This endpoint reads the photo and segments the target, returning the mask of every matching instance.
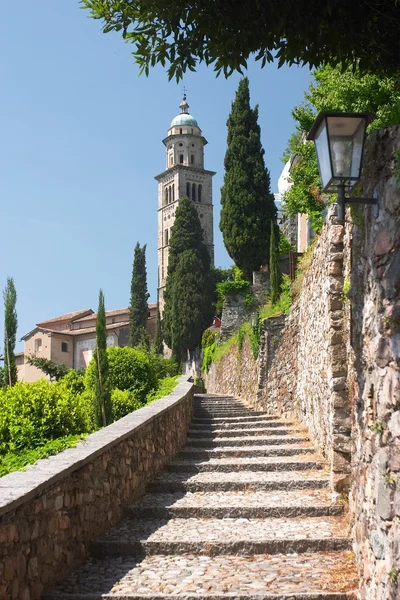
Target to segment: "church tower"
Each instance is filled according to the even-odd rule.
[[[212,178],[215,173],[204,169],[204,147],[207,143],[195,118],[188,113],[189,106],[184,95],[180,107],[180,114],[173,119],[169,128],[167,137],[163,140],[166,150],[166,170],[154,178],[158,181],[158,296],[159,308],[162,315],[164,304],[164,292],[166,283],[168,264],[169,241],[175,218],[175,213],[180,198],[187,196],[193,201],[198,212],[203,231],[205,243],[210,253],[212,265],[214,261],[213,225],[212,182]]]

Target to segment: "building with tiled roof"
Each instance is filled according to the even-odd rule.
[[[34,355],[49,359],[58,363],[64,363],[67,367],[76,369],[85,368],[92,357],[96,344],[96,320],[97,314],[91,309],[86,309],[69,313],[37,323],[36,327],[22,337],[24,344],[24,352],[19,354],[17,367],[19,380],[31,382],[43,377],[43,372],[29,364],[26,360],[27,356]],[[107,346],[129,346],[129,308],[106,311]],[[149,304],[147,327],[150,336],[154,338],[156,329],[157,315],[157,303]]]

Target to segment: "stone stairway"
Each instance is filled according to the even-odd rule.
[[[94,600],[117,598],[121,600],[167,599],[192,600],[346,600],[356,597],[357,578],[343,505],[332,503],[329,491],[329,478],[323,461],[313,447],[305,428],[298,423],[286,421],[253,411],[236,399],[199,395],[195,399],[194,416],[185,449],[148,487],[148,493],[139,501],[126,509],[126,518],[116,527],[92,544],[92,558],[43,600]]]

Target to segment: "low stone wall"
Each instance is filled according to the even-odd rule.
[[[378,206],[361,208],[347,215],[345,264],[350,287],[347,309],[349,370],[348,379],[349,396],[353,409],[353,448],[351,505],[354,521],[355,552],[360,571],[362,600],[393,600],[400,597],[400,203],[399,166],[394,151],[400,148],[400,126],[374,132],[367,140],[364,162],[363,195],[378,197]]]
[[[123,507],[144,493],[146,485],[184,445],[193,409],[193,385],[182,378],[172,394],[134,412],[115,423],[89,436],[75,447],[37,463],[23,472],[12,473],[0,479],[0,600],[39,600],[42,594],[87,557],[89,543],[118,521],[123,516]]]

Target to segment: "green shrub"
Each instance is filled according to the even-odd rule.
[[[157,379],[163,379],[167,377],[173,377],[176,375],[180,374],[180,367],[176,362],[171,359],[164,359],[162,355],[153,352],[149,352],[149,357]]]
[[[207,373],[212,362],[213,362],[217,346],[216,342],[215,342],[210,345],[204,348],[203,351],[203,358],[201,370]]]
[[[111,394],[111,417],[113,422],[142,407],[143,406],[142,402],[137,399],[132,392],[128,390],[124,390],[114,389]]]
[[[217,290],[220,295],[224,297],[228,294],[244,294],[242,295],[249,293],[250,285],[249,281],[243,280],[238,280],[232,281],[226,280],[228,281],[223,281],[217,284]]]
[[[111,389],[128,390],[134,393],[135,398],[143,403],[146,401],[146,396],[153,390],[158,388],[158,381],[153,360],[149,352],[136,348],[114,346],[107,348],[107,353],[109,365],[109,381]],[[93,358],[89,364],[85,375],[87,387],[94,390],[94,374],[95,364]]]
[[[161,380],[159,389],[153,391],[148,394],[147,399],[147,403],[150,403],[161,398],[170,394],[176,386],[179,380],[180,374],[172,377],[166,377],[165,379]]]
[[[203,334],[202,339],[201,346],[203,350],[208,347],[215,343],[218,335],[218,332],[214,330],[210,329],[206,329]]]
[[[76,394],[61,381],[55,384],[42,379],[33,383],[17,382],[15,386],[0,390],[0,454],[4,454],[10,451],[35,448],[52,439],[89,432],[92,428],[91,418],[92,412],[90,404],[83,395]]]

